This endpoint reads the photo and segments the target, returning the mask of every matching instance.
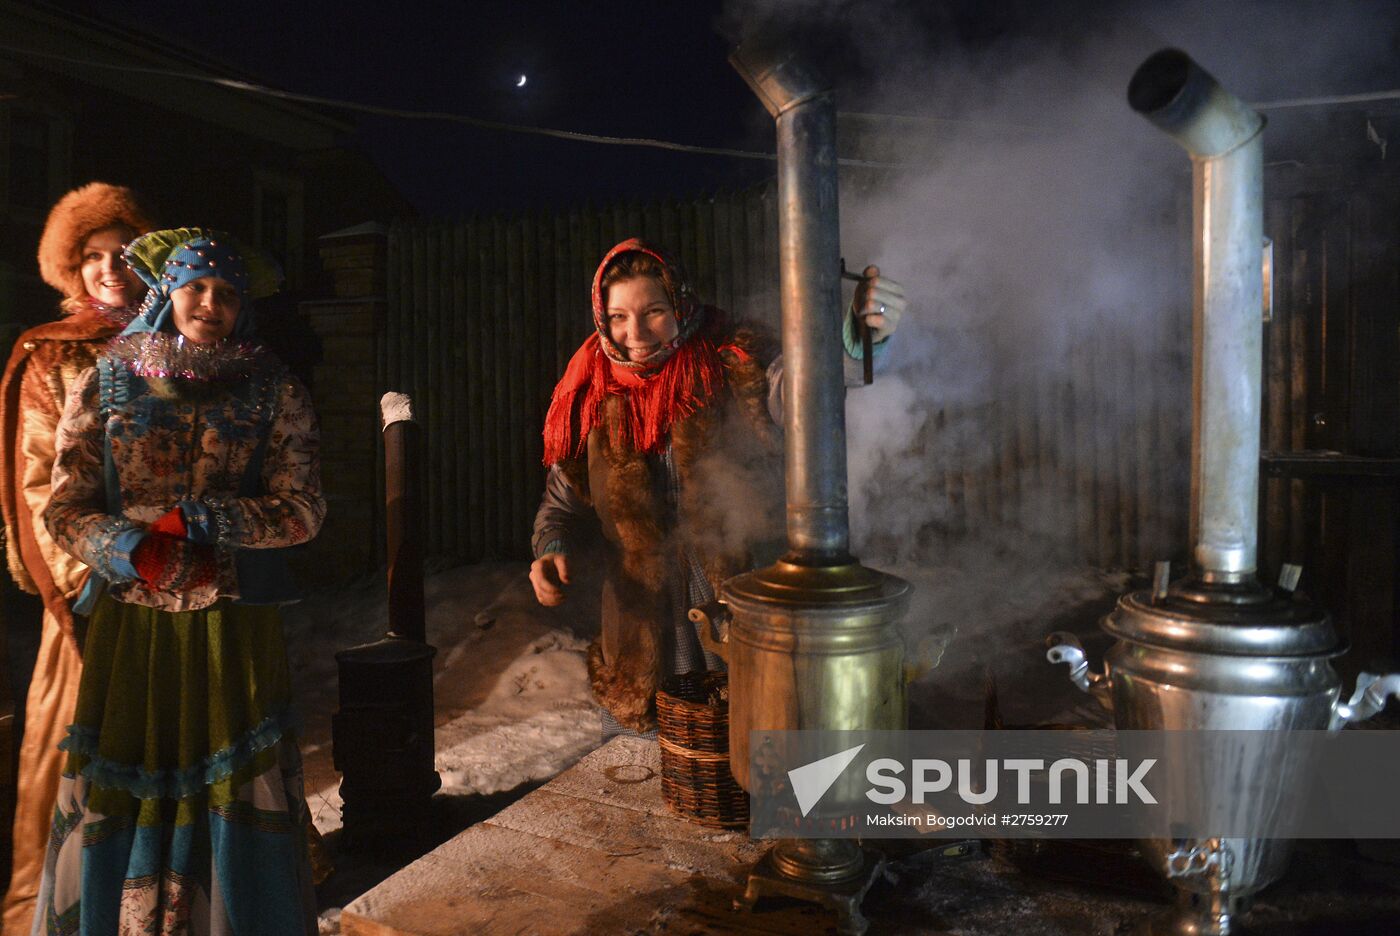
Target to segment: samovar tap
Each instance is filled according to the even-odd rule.
[[[1086,654],[1078,637],[1068,631],[1053,632],[1046,638],[1047,650],[1046,657],[1052,664],[1065,663],[1070,667],[1069,677],[1077,688],[1090,695],[1109,712],[1113,710],[1109,675],[1105,673],[1094,672],[1090,667]]]
[[[1358,675],[1355,689],[1350,699],[1345,703],[1338,701],[1334,704],[1328,730],[1335,733],[1350,724],[1366,721],[1384,708],[1389,697],[1400,698],[1400,673],[1392,673],[1384,676],[1363,672]]]

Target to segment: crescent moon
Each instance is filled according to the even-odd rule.
[[[516,85],[518,87],[524,87],[527,82],[527,76],[523,74],[520,75]]]

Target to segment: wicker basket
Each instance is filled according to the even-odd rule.
[[[721,671],[672,677],[657,694],[658,738],[661,750],[663,799],[674,812],[688,819],[712,827],[731,828],[747,826],[749,817],[749,795],[734,781],[729,762],[729,731],[727,675]]]

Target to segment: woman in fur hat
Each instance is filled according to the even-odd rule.
[[[151,228],[147,212],[129,188],[94,182],[67,193],[52,209],[39,244],[38,261],[42,278],[63,296],[60,319],[25,331],[17,341],[0,385],[0,493],[10,574],[23,590],[40,595],[44,605],[40,648],[27,695],[25,728],[18,759],[19,784],[13,830],[12,876],[4,907],[4,932],[27,932],[50,829],[62,758],[57,748],[72,717],[81,665],[69,604],[85,581],[87,568],[54,544],[41,519],[49,499],[56,426],[77,375],[92,365],[103,344],[131,322],[146,287],[121,259],[124,243]]]
[[[657,250],[633,238],[610,249],[595,273],[592,294],[594,331],[575,354],[555,390],[544,429],[545,462],[550,468],[533,535],[534,561],[529,575],[539,602],[548,606],[563,602],[569,582],[569,550],[589,521],[600,524],[607,560],[602,601],[602,634],[589,652],[589,681],[604,711],[604,736],[625,732],[648,733],[655,729],[655,691],[666,676],[721,667],[720,660],[702,649],[686,610],[714,600],[718,583],[753,566],[753,547],[781,536],[781,446],[779,430],[781,362],[760,332],[729,320],[722,311],[699,303],[676,265]],[[859,288],[846,331],[848,384],[859,384],[860,354],[853,319],[859,314],[872,329],[877,351],[893,331],[906,306],[902,288],[871,267]]]
[[[251,335],[251,299],[275,290],[276,270],[223,235],[195,228],[145,234],[127,247],[126,258],[151,288],[137,317],[78,380],[59,426],[52,497],[44,518],[56,543],[93,569],[79,606],[92,605],[75,716],[62,747],[67,753],[39,897],[40,932],[186,932],[275,936],[316,932],[306,839],[309,821],[291,726],[289,673],[278,605],[296,599],[280,549],[311,540],[323,520],[316,422],[306,389]]]

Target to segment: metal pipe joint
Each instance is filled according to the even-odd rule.
[[[831,84],[818,72],[809,66],[793,51],[763,37],[759,37],[746,42],[731,53],[729,61],[775,119],[785,112],[814,98],[832,95]]]

